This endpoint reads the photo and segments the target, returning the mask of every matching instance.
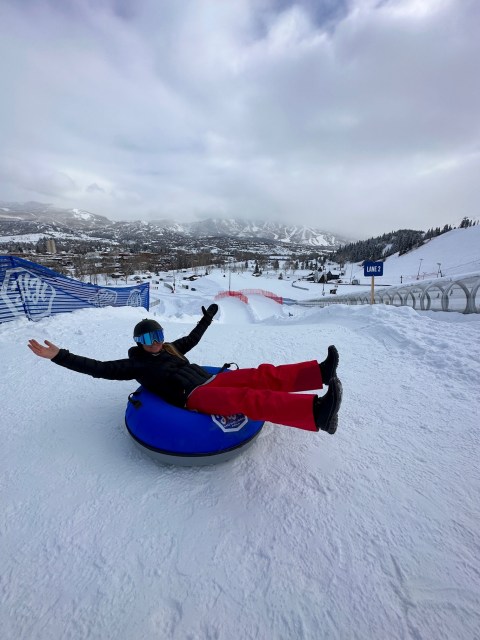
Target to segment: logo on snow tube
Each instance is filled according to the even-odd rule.
[[[248,418],[243,414],[236,414],[229,416],[211,415],[212,421],[218,426],[225,432],[234,432],[238,431],[248,422]]]

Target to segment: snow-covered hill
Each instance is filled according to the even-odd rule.
[[[0,351],[2,356],[1,399],[0,619],[2,640],[98,639],[245,640],[390,639],[472,640],[480,627],[480,563],[479,504],[480,316],[436,313],[419,315],[410,308],[339,306],[316,310],[282,306],[252,294],[249,307],[234,299],[221,300],[218,317],[190,356],[193,362],[213,364],[236,360],[243,367],[324,357],[328,344],[336,344],[341,355],[339,374],[345,388],[339,429],[335,437],[267,424],[253,447],[229,463],[201,468],[161,467],[134,444],[123,427],[127,396],[136,383],[93,380],[34,357],[26,346],[28,338],[49,339],[74,352],[101,359],[123,358],[131,344],[132,327],[140,318],[155,316],[164,326],[169,340],[188,333],[198,320],[201,304],[210,303],[227,280],[219,271],[195,281],[195,291],[179,287],[174,295],[162,286],[152,292],[157,302],[150,312],[133,308],[85,310],[32,323],[22,320],[0,325]],[[232,273],[232,288],[239,288],[242,280],[271,291],[274,285],[296,293],[289,282]]]
[[[438,275],[447,276],[466,274],[480,270],[480,225],[464,229],[458,228],[427,241],[424,245],[416,250],[401,256],[395,255],[388,258],[384,266],[384,272],[396,277],[402,275],[407,277],[407,281],[413,278],[425,279],[434,277]]]
[[[384,263],[384,273],[383,277],[376,278],[376,286],[406,283],[411,283],[417,280],[425,280],[443,276],[458,276],[475,272],[480,272],[480,224],[464,229],[458,228],[427,241],[424,245],[400,256],[397,254],[387,257]],[[370,277],[364,278],[362,263],[354,264],[349,263],[344,266],[345,276],[344,281],[349,284],[352,279],[357,279],[364,284],[368,284]]]
[[[63,209],[47,204],[39,203],[34,201],[25,203],[16,203],[0,201],[0,229],[9,223],[20,222],[29,223],[33,229],[38,225],[51,224],[76,230],[94,229],[104,227],[110,223],[107,218],[87,211],[76,208],[72,209]]]

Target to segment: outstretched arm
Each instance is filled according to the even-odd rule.
[[[202,317],[194,329],[186,336],[177,340],[172,343],[183,355],[196,346],[211,323],[213,318],[218,310],[218,304],[212,304],[206,309],[202,305]]]
[[[141,364],[136,363],[128,359],[124,359],[112,361],[99,361],[70,353],[68,350],[59,348],[54,344],[46,340],[44,341],[47,346],[44,346],[32,338],[27,345],[31,351],[40,357],[52,360],[56,364],[71,370],[98,378],[102,378],[112,380],[128,380],[136,378],[141,372]]]
[[[52,360],[59,353],[60,349],[54,344],[47,340],[43,340],[47,346],[44,346],[38,342],[34,338],[28,341],[28,346],[33,353],[38,356],[44,358]]]

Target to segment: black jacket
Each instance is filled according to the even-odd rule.
[[[212,378],[212,374],[204,370],[201,366],[191,363],[186,359],[170,354],[163,348],[156,356],[145,351],[142,346],[138,345],[129,349],[128,358],[110,361],[100,361],[73,354],[65,349],[60,349],[59,353],[51,361],[71,370],[90,375],[97,378],[103,378],[111,380],[126,380],[135,379],[143,386],[168,402],[180,407],[184,407],[189,394],[198,386],[203,384]],[[190,334],[171,343],[182,355],[186,353],[196,346],[211,322],[204,316]]]

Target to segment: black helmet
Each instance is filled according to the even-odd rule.
[[[138,323],[134,328],[133,337],[135,338],[154,331],[164,331],[160,324],[156,321],[151,319],[144,319]]]

